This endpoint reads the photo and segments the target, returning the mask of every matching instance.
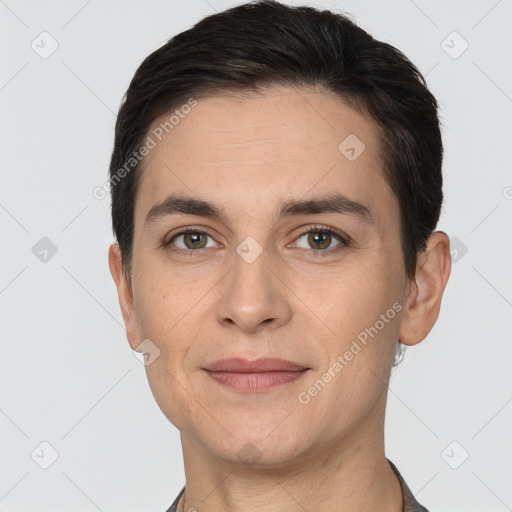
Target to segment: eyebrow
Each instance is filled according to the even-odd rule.
[[[373,216],[368,207],[340,193],[305,200],[289,200],[280,205],[277,211],[277,218],[284,218],[299,215],[333,213],[352,216],[363,222],[369,223],[373,222]],[[181,195],[170,195],[163,201],[153,205],[146,216],[145,224],[151,223],[168,216],[179,214],[196,215],[215,219],[226,223],[227,217],[223,208],[218,207],[213,204],[203,200]]]

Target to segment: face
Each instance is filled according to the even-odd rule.
[[[179,121],[146,157],[136,199],[131,283],[132,293],[117,279],[130,345],[138,350],[143,339],[152,362],[146,366],[149,383],[159,407],[186,439],[208,455],[230,461],[248,457],[262,465],[280,465],[344,443],[354,445],[360,436],[378,435],[382,425],[386,388],[405,309],[410,303],[411,282],[406,278],[399,234],[399,203],[384,179],[375,123],[344,104],[338,97],[321,91],[278,88],[262,94],[235,99],[219,96],[198,100],[197,106]],[[152,129],[168,118],[168,114],[157,120]]]

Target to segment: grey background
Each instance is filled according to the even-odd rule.
[[[96,200],[91,191],[106,180],[116,112],[133,73],[145,56],[203,17],[241,2],[223,0],[153,1],[144,2],[112,0],[33,1],[0,0],[1,65],[0,70],[0,226],[2,237],[0,260],[1,355],[0,362],[0,511],[165,511],[185,482],[178,431],[166,420],[152,397],[141,361],[134,356],[126,340],[115,289],[107,264],[107,249],[113,238],[110,228],[109,199]],[[440,101],[446,154],[444,168],[446,201],[438,228],[455,238],[452,271],[437,324],[424,342],[408,350],[390,385],[386,429],[387,456],[395,462],[420,502],[435,512],[512,510],[512,386],[511,371],[512,269],[512,180],[510,147],[512,111],[511,33],[512,4],[510,0],[453,1],[397,0],[383,2],[347,1],[309,3],[350,13],[365,30],[403,50],[427,77],[430,88]],[[55,40],[59,46],[45,59]],[[53,449],[59,456],[51,465]]]

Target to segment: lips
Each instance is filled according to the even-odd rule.
[[[263,358],[251,361],[240,358],[226,358],[214,362],[208,365],[204,369],[208,375],[219,383],[236,390],[249,392],[264,391],[280,385],[296,381],[304,375],[309,369],[309,368],[291,361],[274,358]]]
[[[291,361],[274,358],[263,358],[251,361],[240,358],[228,358],[224,359],[221,359],[212,363],[205,368],[207,371],[216,372],[254,373],[263,372],[284,371],[288,372],[301,371],[307,369],[307,368]]]

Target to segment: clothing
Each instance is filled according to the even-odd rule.
[[[412,493],[399,472],[395,465],[388,459],[387,460],[391,467],[398,478],[401,486],[404,506],[402,512],[429,512],[426,508],[419,504]],[[177,512],[178,503],[185,490],[184,486],[171,506],[166,512]]]
[[[395,465],[387,458],[388,462],[398,478],[402,489],[403,500],[404,504],[402,512],[428,512],[428,510],[420,504],[419,504],[402,477]]]

